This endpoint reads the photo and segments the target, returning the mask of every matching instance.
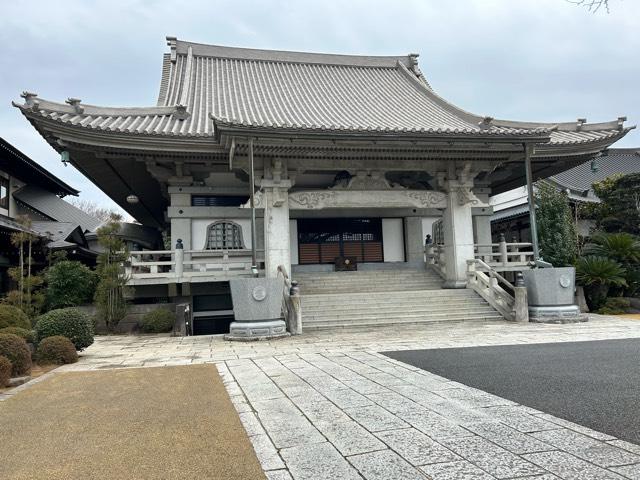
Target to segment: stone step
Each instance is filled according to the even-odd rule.
[[[355,313],[339,313],[337,314],[330,312],[319,314],[307,314],[303,312],[303,323],[312,323],[315,321],[334,321],[338,323],[370,319],[391,320],[397,318],[411,318],[415,317],[434,318],[441,318],[445,319],[452,317],[463,315],[474,316],[482,316],[489,314],[497,313],[494,309],[489,306],[483,307],[478,305],[467,308],[456,308],[433,310],[425,309],[421,309],[401,311],[397,309],[388,311]]]
[[[387,295],[385,298],[411,299],[418,298],[426,298],[441,299],[450,298],[454,299],[459,298],[471,298],[480,299],[481,297],[473,291],[469,289],[438,289],[436,290],[427,289],[423,290],[418,290],[408,291],[404,290],[394,291],[386,291]],[[374,300],[370,297],[365,296],[360,292],[349,292],[337,293],[325,293],[317,294],[301,293],[302,300],[311,299],[322,301],[340,298],[347,300],[354,300],[361,299],[368,302]]]
[[[441,289],[441,286],[418,285],[413,285],[409,286],[373,286],[351,287],[348,286],[331,288],[305,289],[304,287],[300,289],[300,295],[310,295],[333,294],[341,291],[344,294],[355,293],[384,292],[393,292],[401,288],[405,291],[409,292],[422,291],[437,291]]]
[[[376,327],[399,325],[411,325],[441,323],[451,323],[477,321],[498,321],[504,319],[497,312],[494,314],[479,316],[472,316],[450,317],[446,319],[426,318],[411,318],[407,319],[403,318],[388,319],[383,321],[373,321],[371,320],[365,321],[334,323],[330,322],[320,322],[309,324],[303,323],[303,332],[333,329],[342,329]]]
[[[334,313],[341,312],[353,312],[358,313],[384,311],[398,312],[398,310],[425,311],[447,311],[458,308],[477,308],[482,305],[476,298],[463,301],[442,303],[416,303],[408,304],[401,302],[392,302],[368,304],[340,304],[336,303],[318,304],[308,304],[302,303],[303,313],[305,316],[315,314],[319,312],[330,312]]]

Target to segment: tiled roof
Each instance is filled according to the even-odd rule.
[[[79,191],[71,187],[48,171],[1,137],[0,137],[0,169],[7,173],[18,178],[24,182],[38,185],[53,193],[63,195],[78,195]]]
[[[336,55],[259,50],[214,46],[180,41],[169,37],[170,53],[164,56],[158,106],[147,108],[105,108],[82,104],[77,98],[61,104],[40,99],[34,94],[24,93],[25,105],[20,105],[25,115],[89,129],[127,134],[200,137],[214,136],[215,128],[246,127],[283,131],[432,135],[455,136],[535,136],[550,137],[553,144],[575,144],[615,138],[627,132],[620,121],[598,124],[587,124],[580,121],[559,124],[512,122],[471,114],[449,103],[433,92],[418,68],[416,55],[384,57]]]
[[[54,195],[35,186],[28,185],[13,193],[13,197],[18,201],[39,212],[52,220],[59,222],[66,222],[81,226],[84,231],[90,231],[98,227],[101,222],[83,211]]]
[[[551,178],[559,184],[572,190],[579,191],[590,191],[592,188],[592,184],[603,180],[615,174],[621,174],[640,173],[640,148],[629,148],[627,149],[611,149],[604,155],[595,160],[596,172],[593,171],[591,162],[587,162],[555,175]]]

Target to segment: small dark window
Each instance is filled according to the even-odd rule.
[[[208,226],[207,231],[207,236],[205,249],[210,250],[236,250],[243,249],[244,247],[242,236],[242,230],[241,226],[233,222],[225,221],[218,221]]]
[[[9,181],[7,178],[0,176],[0,208],[8,209],[9,203]]]
[[[207,195],[191,195],[191,206],[218,207],[228,206],[237,207],[247,202],[249,198],[248,196],[229,196]]]

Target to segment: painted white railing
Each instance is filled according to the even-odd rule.
[[[467,260],[467,287],[475,291],[482,297],[506,319],[511,321],[522,322],[528,322],[528,313],[527,292],[526,287],[513,285],[488,264],[479,259]]]
[[[140,280],[166,280],[167,283],[188,281],[201,277],[230,276],[251,274],[252,258],[251,250],[192,250],[174,249],[176,250],[138,251],[130,251],[130,259],[125,266],[125,274],[130,280],[130,284]]]

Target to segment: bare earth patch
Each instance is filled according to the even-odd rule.
[[[214,365],[195,365],[156,368],[111,370],[57,374],[0,403],[0,431],[5,442],[0,450],[0,479],[104,479],[265,479],[252,447]]]

